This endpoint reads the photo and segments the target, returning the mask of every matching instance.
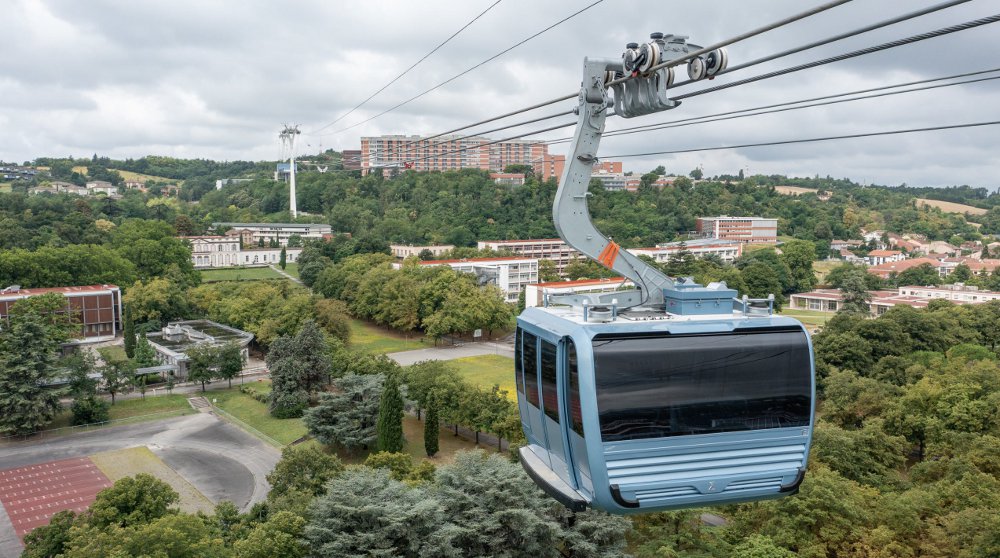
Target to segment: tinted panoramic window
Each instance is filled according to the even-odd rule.
[[[567,339],[566,343],[567,351],[567,368],[569,383],[569,409],[572,429],[581,436],[584,435],[580,400],[579,377],[578,365],[575,345],[572,340]]]
[[[730,334],[650,337],[597,337],[594,341],[596,392],[603,441],[627,440],[808,425],[810,418],[811,373],[807,341],[802,331],[771,331]]]
[[[517,327],[515,338],[515,356],[514,360],[515,370],[515,378],[516,388],[519,393],[524,393],[522,353],[521,343],[522,337],[522,330]]]
[[[522,347],[522,354],[524,370],[525,392],[529,403],[535,406],[539,406],[537,366],[537,339],[535,335],[527,332],[523,332]]]
[[[543,340],[541,343],[541,355],[540,364],[542,395],[545,414],[555,421],[559,423],[557,380],[557,360],[556,345]]]

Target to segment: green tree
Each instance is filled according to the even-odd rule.
[[[542,282],[548,282],[559,281],[561,278],[558,272],[556,264],[551,259],[538,259],[538,268],[539,280]]]
[[[0,431],[6,434],[27,435],[50,423],[59,408],[59,392],[45,388],[44,384],[55,378],[56,351],[58,344],[47,327],[42,316],[31,313],[12,313],[7,326],[0,330]]]
[[[218,361],[217,376],[218,378],[227,380],[230,388],[232,387],[232,379],[240,375],[246,362],[240,344],[230,342],[218,348]]]
[[[283,447],[281,458],[273,470],[266,477],[271,486],[271,494],[278,496],[294,491],[302,491],[314,495],[322,494],[328,481],[343,471],[345,467],[336,456],[328,454],[316,447],[305,445]]]
[[[816,278],[813,269],[813,263],[816,259],[816,251],[814,242],[802,240],[791,240],[781,246],[782,253],[779,258],[789,267],[792,278],[792,288],[799,293],[811,290],[815,286]]]
[[[367,467],[375,469],[385,469],[389,471],[392,478],[399,481],[405,481],[413,470],[413,459],[408,453],[400,452],[394,452],[378,451],[369,455],[364,464]]]
[[[871,298],[865,279],[867,272],[862,269],[852,269],[840,279],[840,288],[842,296],[841,312],[865,316],[869,315]]]
[[[349,374],[335,380],[333,384],[335,392],[321,393],[318,404],[305,412],[303,420],[311,435],[326,445],[338,446],[351,451],[370,448],[376,441],[376,419],[380,407],[379,403],[385,376],[380,374],[363,376]]]
[[[206,383],[210,382],[219,377],[219,369],[221,364],[220,353],[220,347],[207,344],[200,344],[189,348],[185,353],[187,360],[187,380],[195,382],[201,382],[202,392],[206,392]]]
[[[896,284],[900,286],[915,285],[921,286],[938,285],[941,283],[941,278],[936,268],[928,263],[925,263],[918,266],[909,268],[905,270],[896,277]]]
[[[135,324],[132,318],[130,305],[126,305],[124,312],[123,321],[124,325],[123,329],[124,349],[128,358],[134,358],[136,346],[136,337]]]
[[[71,510],[63,510],[53,515],[50,519],[48,524],[37,527],[28,533],[24,539],[25,548],[20,557],[24,558],[49,558],[64,555],[66,543],[70,540],[70,532],[75,522],[77,515]]]
[[[377,427],[377,447],[379,451],[388,452],[401,452],[404,448],[405,443],[403,437],[402,421],[403,417],[403,401],[400,393],[398,376],[394,374],[388,376],[385,382],[380,400]]]
[[[278,511],[265,522],[258,525],[244,538],[236,541],[233,545],[234,554],[236,558],[269,558],[273,557],[290,558],[302,558],[308,555],[308,546],[302,541],[302,537],[306,523],[306,519],[287,511]]]
[[[148,523],[167,514],[171,506],[179,501],[179,495],[166,483],[146,473],[140,473],[132,477],[126,477],[115,482],[113,486],[98,493],[97,498],[91,506],[89,522],[98,527],[114,526],[123,527]]]
[[[439,447],[440,425],[436,400],[432,396],[424,425],[424,447],[428,457],[432,457],[438,453]]]
[[[742,270],[742,276],[748,291],[748,295],[752,298],[765,298],[773,294],[775,297],[775,307],[780,309],[782,287],[777,272],[770,266],[762,262],[754,262]]]
[[[280,252],[279,263],[280,267],[283,271],[286,267],[287,262],[286,261],[287,255],[285,247],[282,247]]]
[[[131,386],[135,375],[135,369],[133,364],[128,361],[111,361],[105,363],[100,369],[104,389],[112,396],[112,406],[116,401],[116,395]]]
[[[149,342],[145,333],[140,333],[137,339],[135,351],[135,356],[134,360],[136,367],[140,368],[156,366],[159,364],[155,350]]]
[[[695,180],[699,180],[703,178],[703,173],[702,169],[700,167],[693,169],[689,174],[690,177]]]

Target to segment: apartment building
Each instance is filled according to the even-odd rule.
[[[716,217],[701,217],[697,219],[696,226],[697,232],[705,236],[726,240],[733,240],[747,244],[775,244],[777,240],[777,218],[718,216]]]
[[[532,160],[534,174],[542,180],[547,180],[551,178],[558,180],[561,178],[565,165],[565,155],[552,155],[545,153],[540,160]]]
[[[475,274],[480,285],[496,285],[504,295],[506,302],[511,303],[517,303],[520,294],[528,284],[538,283],[538,260],[533,258],[515,257],[498,257],[494,258],[477,258],[423,261],[419,265],[430,266],[446,265],[459,272]],[[395,263],[394,268],[399,269],[403,264]]]
[[[627,249],[634,255],[645,255],[650,257],[655,261],[659,263],[667,262],[674,255],[685,249],[696,257],[704,257],[710,254],[718,255],[723,261],[731,263],[742,255],[743,249],[743,243],[733,240],[709,239],[696,239],[680,242],[663,243],[651,248],[643,248]]]
[[[34,296],[51,293],[61,294],[65,299],[65,307],[58,312],[72,315],[80,328],[74,343],[88,343],[113,340],[122,329],[122,313],[121,292],[119,287],[105,284],[99,285],[23,289],[18,286],[11,286],[0,290],[0,329],[7,325],[11,307],[21,300]]]
[[[578,259],[583,258],[582,254],[565,243],[562,239],[556,238],[552,239],[499,240],[477,241],[477,248],[481,250],[508,251],[516,255],[530,258],[551,260],[555,263],[558,273],[562,274],[566,266]]]
[[[442,171],[472,168],[496,172],[502,172],[509,165],[521,164],[532,165],[537,161],[544,161],[547,154],[547,145],[534,140],[510,140],[490,144],[489,138],[452,135],[429,138],[416,135],[384,135],[361,138],[360,163],[361,173],[366,175],[374,169],[390,167],[419,171]]]

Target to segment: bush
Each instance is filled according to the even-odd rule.
[[[269,395],[265,393],[256,390],[244,385],[239,388],[240,393],[248,395],[257,401],[261,403],[268,404],[269,400]]]
[[[108,402],[91,395],[86,397],[76,399],[71,407],[73,415],[72,420],[72,425],[82,425],[106,422],[110,419]]]
[[[272,392],[270,400],[270,413],[272,417],[281,419],[302,417],[304,412],[308,407],[309,400],[308,393],[303,390],[299,390],[280,394]]]

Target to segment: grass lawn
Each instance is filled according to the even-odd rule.
[[[515,401],[516,399],[513,360],[505,356],[493,355],[483,355],[458,359],[448,361],[457,367],[462,375],[469,383],[482,389],[489,390],[496,384],[508,392],[508,399]]]
[[[127,360],[127,356],[124,349],[124,346],[117,345],[113,346],[100,347],[97,350],[105,362],[114,362]]]
[[[206,398],[213,400],[218,407],[263,433],[281,444],[288,444],[306,434],[306,429],[301,419],[296,418],[288,419],[278,419],[270,416],[266,405],[239,391],[235,387],[231,390],[214,391],[206,394]],[[258,389],[255,384],[254,389]]]
[[[187,396],[178,394],[158,396],[152,396],[147,393],[147,397],[143,399],[120,399],[109,408],[109,415],[111,420],[118,420],[156,414],[143,420],[156,420],[172,416],[178,416],[195,412],[187,401]],[[71,426],[72,413],[68,407],[56,416],[54,421],[45,428],[48,430]]]
[[[287,262],[284,271],[288,274],[296,278],[299,278],[298,265],[296,262]]]
[[[285,278],[273,270],[269,267],[254,267],[248,268],[212,269],[200,271],[203,283],[221,281],[249,281],[269,279],[283,279]]]
[[[179,508],[182,512],[191,513],[201,512],[210,513],[215,509],[213,503],[190,483],[167,465],[146,446],[130,448],[103,452],[89,456],[95,465],[113,482],[125,477],[132,476],[138,473],[147,473],[167,483],[180,495]]]
[[[0,192],[8,193],[11,192],[12,188],[12,183],[7,182],[9,183],[0,183]]]
[[[409,339],[397,332],[389,330],[355,319],[351,319],[351,330],[350,347],[355,350],[359,350],[371,353],[382,354],[425,348],[431,345],[424,341],[422,334],[410,334]]]
[[[794,318],[800,321],[807,326],[821,326],[827,323],[836,314],[811,310],[795,309],[783,309],[779,314]]]
[[[819,284],[824,284],[827,275],[836,267],[844,263],[840,261],[815,261],[813,264],[813,270]]]

